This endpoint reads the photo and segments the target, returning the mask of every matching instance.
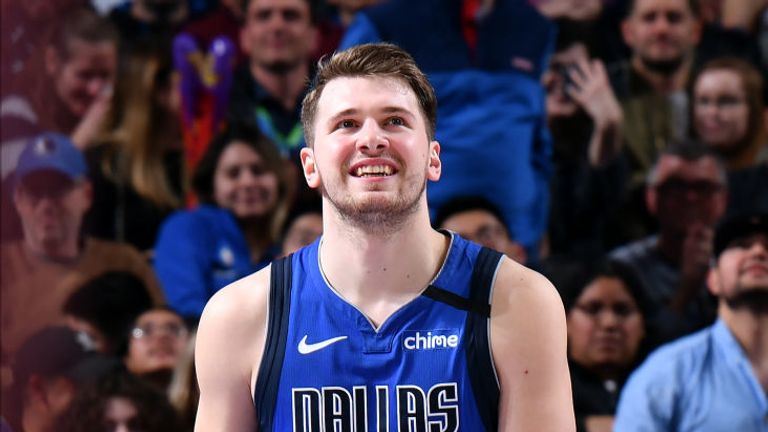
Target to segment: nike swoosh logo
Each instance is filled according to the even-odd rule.
[[[320,350],[330,345],[348,338],[345,336],[340,336],[329,339],[315,343],[309,344],[306,342],[308,335],[305,335],[299,343],[298,348],[299,353],[304,354],[309,354],[316,351]]]

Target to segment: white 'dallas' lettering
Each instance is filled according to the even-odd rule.
[[[393,430],[400,432],[457,432],[460,428],[460,405],[457,382],[437,383],[427,390],[415,385],[398,385],[393,388],[387,385],[365,386],[354,386],[351,390],[337,386],[292,388],[293,432],[389,432]]]
[[[459,341],[458,330],[453,330],[450,329],[446,330],[416,331],[407,331],[403,333],[403,346],[405,350],[424,350],[449,349],[458,347]]]
[[[340,336],[313,343],[307,343],[308,335],[305,335],[301,340],[298,345],[298,352],[301,354],[309,354],[322,349],[330,345],[346,339],[347,339],[347,336]]]

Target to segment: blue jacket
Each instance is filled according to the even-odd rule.
[[[249,246],[235,218],[230,211],[214,206],[202,205],[194,209],[176,212],[167,219],[161,228],[155,248],[154,268],[159,279],[169,305],[183,316],[199,318],[208,299],[221,288],[263,267],[270,262],[273,256],[267,256],[258,263],[252,263]]]
[[[429,204],[433,212],[450,199],[459,195],[482,195],[502,209],[513,237],[532,251],[546,229],[548,205],[551,144],[546,124],[544,93],[539,80],[554,46],[555,26],[523,0],[498,0],[490,13],[478,21],[476,48],[471,48],[465,40],[461,28],[461,0],[390,0],[382,4],[359,13],[342,40],[341,49],[367,42],[386,41],[394,43],[407,50],[430,79],[438,98],[438,116],[437,137],[441,144],[443,175],[440,181],[429,186]]]

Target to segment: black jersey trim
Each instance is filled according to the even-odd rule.
[[[476,302],[456,294],[433,285],[429,285],[422,295],[439,302],[444,303],[461,310],[477,313],[486,318],[490,317],[490,310],[491,308],[487,301]]]
[[[271,267],[268,319],[267,333],[264,351],[260,365],[254,393],[254,399],[258,416],[259,430],[266,432],[273,430],[273,420],[277,399],[280,378],[285,352],[289,322],[292,284],[292,255],[273,261]]]
[[[492,356],[489,338],[489,330],[490,308],[492,288],[498,266],[503,255],[496,251],[483,247],[476,259],[471,281],[470,300],[473,304],[484,304],[488,306],[489,314],[485,316],[471,313],[467,315],[465,330],[465,349],[469,376],[478,410],[487,431],[496,431],[498,427],[498,420],[500,392]]]

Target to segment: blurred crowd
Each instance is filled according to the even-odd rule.
[[[337,50],[366,42],[387,41],[405,48],[427,74],[438,95],[437,140],[441,143],[442,179],[427,186],[433,225],[500,251],[549,277],[561,294],[567,315],[570,368],[579,431],[611,431],[620,395],[628,377],[655,348],[715,324],[722,311],[710,279],[712,262],[722,254],[715,238],[732,240],[735,220],[764,234],[757,261],[768,268],[768,125],[768,0],[2,0],[2,82],[0,98],[0,142],[2,182],[2,420],[1,431],[192,431],[197,400],[193,352],[196,324],[208,299],[225,286],[316,240],[322,234],[321,195],[305,183],[298,151],[306,145],[300,114],[318,59]]]

